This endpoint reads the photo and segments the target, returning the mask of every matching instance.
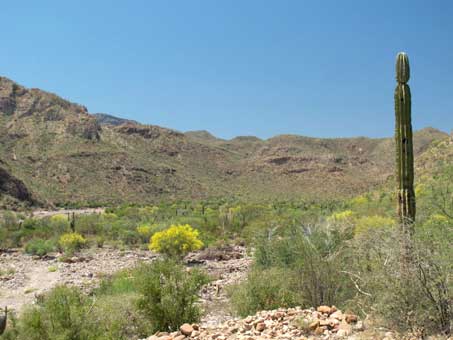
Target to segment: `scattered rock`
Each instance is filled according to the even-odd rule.
[[[180,325],[180,330],[183,335],[187,336],[191,336],[192,333],[194,329],[193,328],[190,324],[189,324],[186,323],[181,326]]]
[[[325,328],[323,326],[319,326],[315,329],[314,334],[317,335],[322,335],[324,332]]]
[[[338,328],[338,332],[337,334],[341,332],[341,334],[348,335],[350,335],[352,332],[352,326],[349,324],[343,321],[344,322],[341,322]]]
[[[365,329],[363,321],[359,320],[359,322],[358,320],[354,326],[353,325],[353,330],[359,332],[364,331]]]
[[[17,312],[25,305],[33,303],[35,295],[39,295],[59,284],[65,284],[78,287],[87,293],[97,286],[101,277],[112,274],[124,268],[129,268],[139,263],[152,261],[157,256],[149,251],[136,250],[123,252],[107,247],[103,249],[96,249],[94,253],[90,255],[91,250],[87,250],[80,256],[75,257],[68,263],[60,261],[57,253],[39,258],[35,258],[17,249],[0,253],[0,269],[12,267],[13,271],[9,276],[0,278],[0,290],[2,294],[2,301]],[[55,271],[49,271],[49,267],[56,267]]]
[[[261,332],[265,330],[266,328],[266,326],[264,322],[259,322],[258,324],[257,322],[255,329],[259,332]]]
[[[344,318],[347,323],[354,323],[358,321],[358,319],[357,315],[351,314],[346,314]]]
[[[317,329],[320,324],[320,321],[317,319],[313,321],[309,324],[309,329],[313,331]]]
[[[282,308],[277,310],[267,311],[262,311],[242,319],[231,318],[221,324],[214,326],[206,325],[208,324],[194,325],[184,324],[180,329],[180,333],[174,334],[160,333],[156,334],[159,338],[152,338],[152,340],[164,340],[163,336],[172,336],[174,340],[183,340],[182,336],[186,336],[186,339],[197,340],[268,340],[272,339],[281,340],[295,340],[336,339],[344,337],[354,337],[353,332],[355,329],[352,324],[347,323],[340,311],[336,309],[332,312],[332,308],[304,309],[298,307],[286,309]],[[361,321],[359,319],[354,325],[358,330],[362,328]],[[327,311],[333,313],[335,317],[331,316],[319,311]],[[308,327],[299,326],[302,320],[304,324],[308,324]]]
[[[332,310],[331,307],[327,306],[319,306],[317,309],[318,312],[327,314],[331,314]]]
[[[343,312],[336,310],[338,311],[333,312],[330,316],[330,317],[341,321],[342,319],[343,321],[343,317],[344,317],[342,313]]]

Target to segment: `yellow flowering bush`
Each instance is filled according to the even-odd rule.
[[[390,228],[395,226],[395,220],[391,218],[375,215],[377,216],[368,216],[362,217],[356,220],[355,224],[355,228],[354,231],[356,235],[359,234],[366,232],[371,229],[384,228]]]
[[[426,195],[427,190],[426,185],[422,184],[417,184],[415,188],[415,194],[417,198],[421,197]]]
[[[328,222],[333,223],[350,223],[353,219],[355,216],[354,212],[350,210],[346,210],[340,212],[334,213],[330,216],[327,218]]]
[[[159,207],[155,206],[146,206],[148,207],[140,208],[139,207],[139,211],[140,215],[149,216],[155,215],[159,210]]]
[[[430,221],[440,223],[448,223],[449,221],[449,220],[445,215],[439,214],[434,214],[430,216]]]
[[[448,225],[450,221],[449,218],[444,215],[440,214],[434,214],[430,216],[424,224],[423,226],[426,228],[439,227],[439,226]]]
[[[109,221],[113,221],[118,219],[118,217],[115,213],[107,212],[103,212],[101,215],[101,217],[105,220]]]
[[[155,233],[151,238],[149,246],[149,249],[166,255],[172,257],[180,258],[189,252],[200,249],[203,245],[202,241],[198,238],[199,234],[198,230],[193,229],[190,225],[187,224],[183,225],[172,225],[167,229],[163,231]]]
[[[50,219],[52,222],[59,223],[64,223],[68,221],[68,216],[64,214],[56,214],[52,216],[51,215]]]
[[[141,225],[136,228],[137,232],[140,236],[145,244],[146,243],[147,243],[154,232],[156,231],[157,225]]]
[[[73,253],[73,252],[81,249],[86,243],[86,239],[80,234],[75,232],[73,233],[66,233],[61,236],[59,240],[59,244],[63,251],[67,253]]]
[[[368,198],[362,195],[355,197],[352,199],[351,200],[351,204],[356,205],[361,205],[365,204],[369,202]]]
[[[70,224],[68,218],[68,216],[64,214],[57,214],[50,217],[50,223],[52,227],[53,228],[62,232],[68,229]]]

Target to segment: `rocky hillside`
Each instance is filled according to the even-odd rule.
[[[340,139],[321,139],[290,135],[284,135],[264,140],[254,137],[238,137],[231,140],[219,139],[204,131],[182,133],[157,126],[145,125],[103,114],[91,115],[85,107],[65,100],[53,94],[36,89],[27,89],[6,78],[0,77],[0,158],[11,175],[21,181],[27,190],[34,193],[39,201],[55,203],[101,204],[125,202],[149,202],[164,199],[193,199],[233,195],[246,198],[334,197],[355,194],[380,184],[392,173],[393,155],[393,139],[348,138]],[[446,133],[433,129],[424,129],[415,134],[416,154],[421,155],[434,140],[447,139]]]
[[[99,124],[104,125],[111,125],[116,126],[128,123],[137,124],[138,124],[138,122],[131,120],[121,118],[107,114],[101,113],[96,113],[94,114],[93,114],[96,118]]]
[[[13,176],[5,169],[0,167],[0,209],[25,205],[29,205],[30,206],[38,203],[30,192],[26,187],[22,181],[18,179]],[[0,159],[0,164],[2,163]]]

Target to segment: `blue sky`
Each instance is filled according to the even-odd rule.
[[[229,138],[239,135],[256,135],[263,138],[285,133],[324,137],[365,136],[378,137],[392,135],[394,122],[393,102],[395,54],[402,49],[409,54],[412,69],[413,121],[415,129],[432,126],[448,131],[453,128],[453,1],[395,0],[356,1],[248,0],[151,0],[31,1],[4,1],[0,8],[0,73],[28,87],[38,87],[58,94],[67,99],[87,106],[90,112],[103,112],[184,131],[205,129],[220,137]]]

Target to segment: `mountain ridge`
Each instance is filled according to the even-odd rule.
[[[232,196],[257,199],[278,198],[309,198],[351,196],[383,183],[393,172],[393,138],[319,138],[294,135],[281,135],[266,139],[250,136],[239,136],[229,140],[218,138],[206,131],[182,132],[154,125],[147,125],[106,114],[90,114],[85,106],[69,102],[51,93],[37,89],[28,89],[4,77],[0,77],[0,158],[6,163],[12,175],[22,181],[27,188],[43,201],[59,205],[76,204],[87,205],[96,204],[141,203],[178,199],[200,199]],[[415,153],[420,156],[434,140],[444,139],[449,135],[436,129],[426,128],[415,133]]]

